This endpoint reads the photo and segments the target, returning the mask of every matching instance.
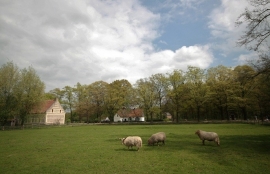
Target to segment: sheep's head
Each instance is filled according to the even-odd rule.
[[[148,145],[152,145],[153,143],[151,139],[148,139]]]
[[[200,135],[200,130],[197,130],[195,133],[195,134]]]
[[[124,144],[124,140],[127,138],[118,138],[120,139],[122,144]]]

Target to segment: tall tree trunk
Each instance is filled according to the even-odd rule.
[[[20,117],[21,119],[21,126],[24,126],[26,116],[25,112],[23,115],[22,113]]]
[[[153,113],[151,111],[150,116],[150,120],[151,118],[150,122],[153,123]]]
[[[221,106],[220,105],[219,109],[221,117],[221,120],[224,120],[224,116],[223,107]]]
[[[230,120],[229,111],[228,110],[228,106],[226,104],[225,108],[226,116],[227,120]]]
[[[246,107],[242,107],[242,109],[241,107],[242,113],[244,117],[244,120],[247,120],[247,112]]]
[[[87,124],[89,124],[89,111],[87,109]]]
[[[73,113],[71,109],[70,111],[70,118],[71,124],[73,121]]]
[[[176,123],[179,123],[179,106],[177,101],[176,104]]]
[[[200,120],[200,106],[197,106],[197,117],[199,123]]]

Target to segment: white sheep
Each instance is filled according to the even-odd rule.
[[[159,142],[163,142],[163,146],[165,144],[166,136],[167,135],[163,132],[159,132],[154,134],[148,139],[148,145],[155,145],[153,144],[157,143],[157,146]]]
[[[198,130],[194,133],[198,135],[198,136],[202,141],[202,142],[204,146],[204,142],[205,140],[212,141],[216,142],[218,146],[220,145],[220,141],[217,133],[213,132],[208,132],[200,130]]]
[[[141,137],[137,136],[129,136],[125,138],[120,138],[120,139],[122,142],[122,144],[128,147],[128,150],[131,146],[131,149],[134,145],[135,147],[136,145],[138,152],[139,150],[142,146],[142,141]]]

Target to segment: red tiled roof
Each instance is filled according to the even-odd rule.
[[[133,108],[135,109],[121,109],[116,113],[121,117],[142,117],[143,115],[143,110],[138,108]]]
[[[41,105],[34,109],[33,109],[31,113],[45,113],[47,110],[48,109],[52,106],[55,101],[56,100],[48,100],[44,101]]]

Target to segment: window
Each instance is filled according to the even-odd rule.
[[[53,113],[53,108],[52,111]]]

